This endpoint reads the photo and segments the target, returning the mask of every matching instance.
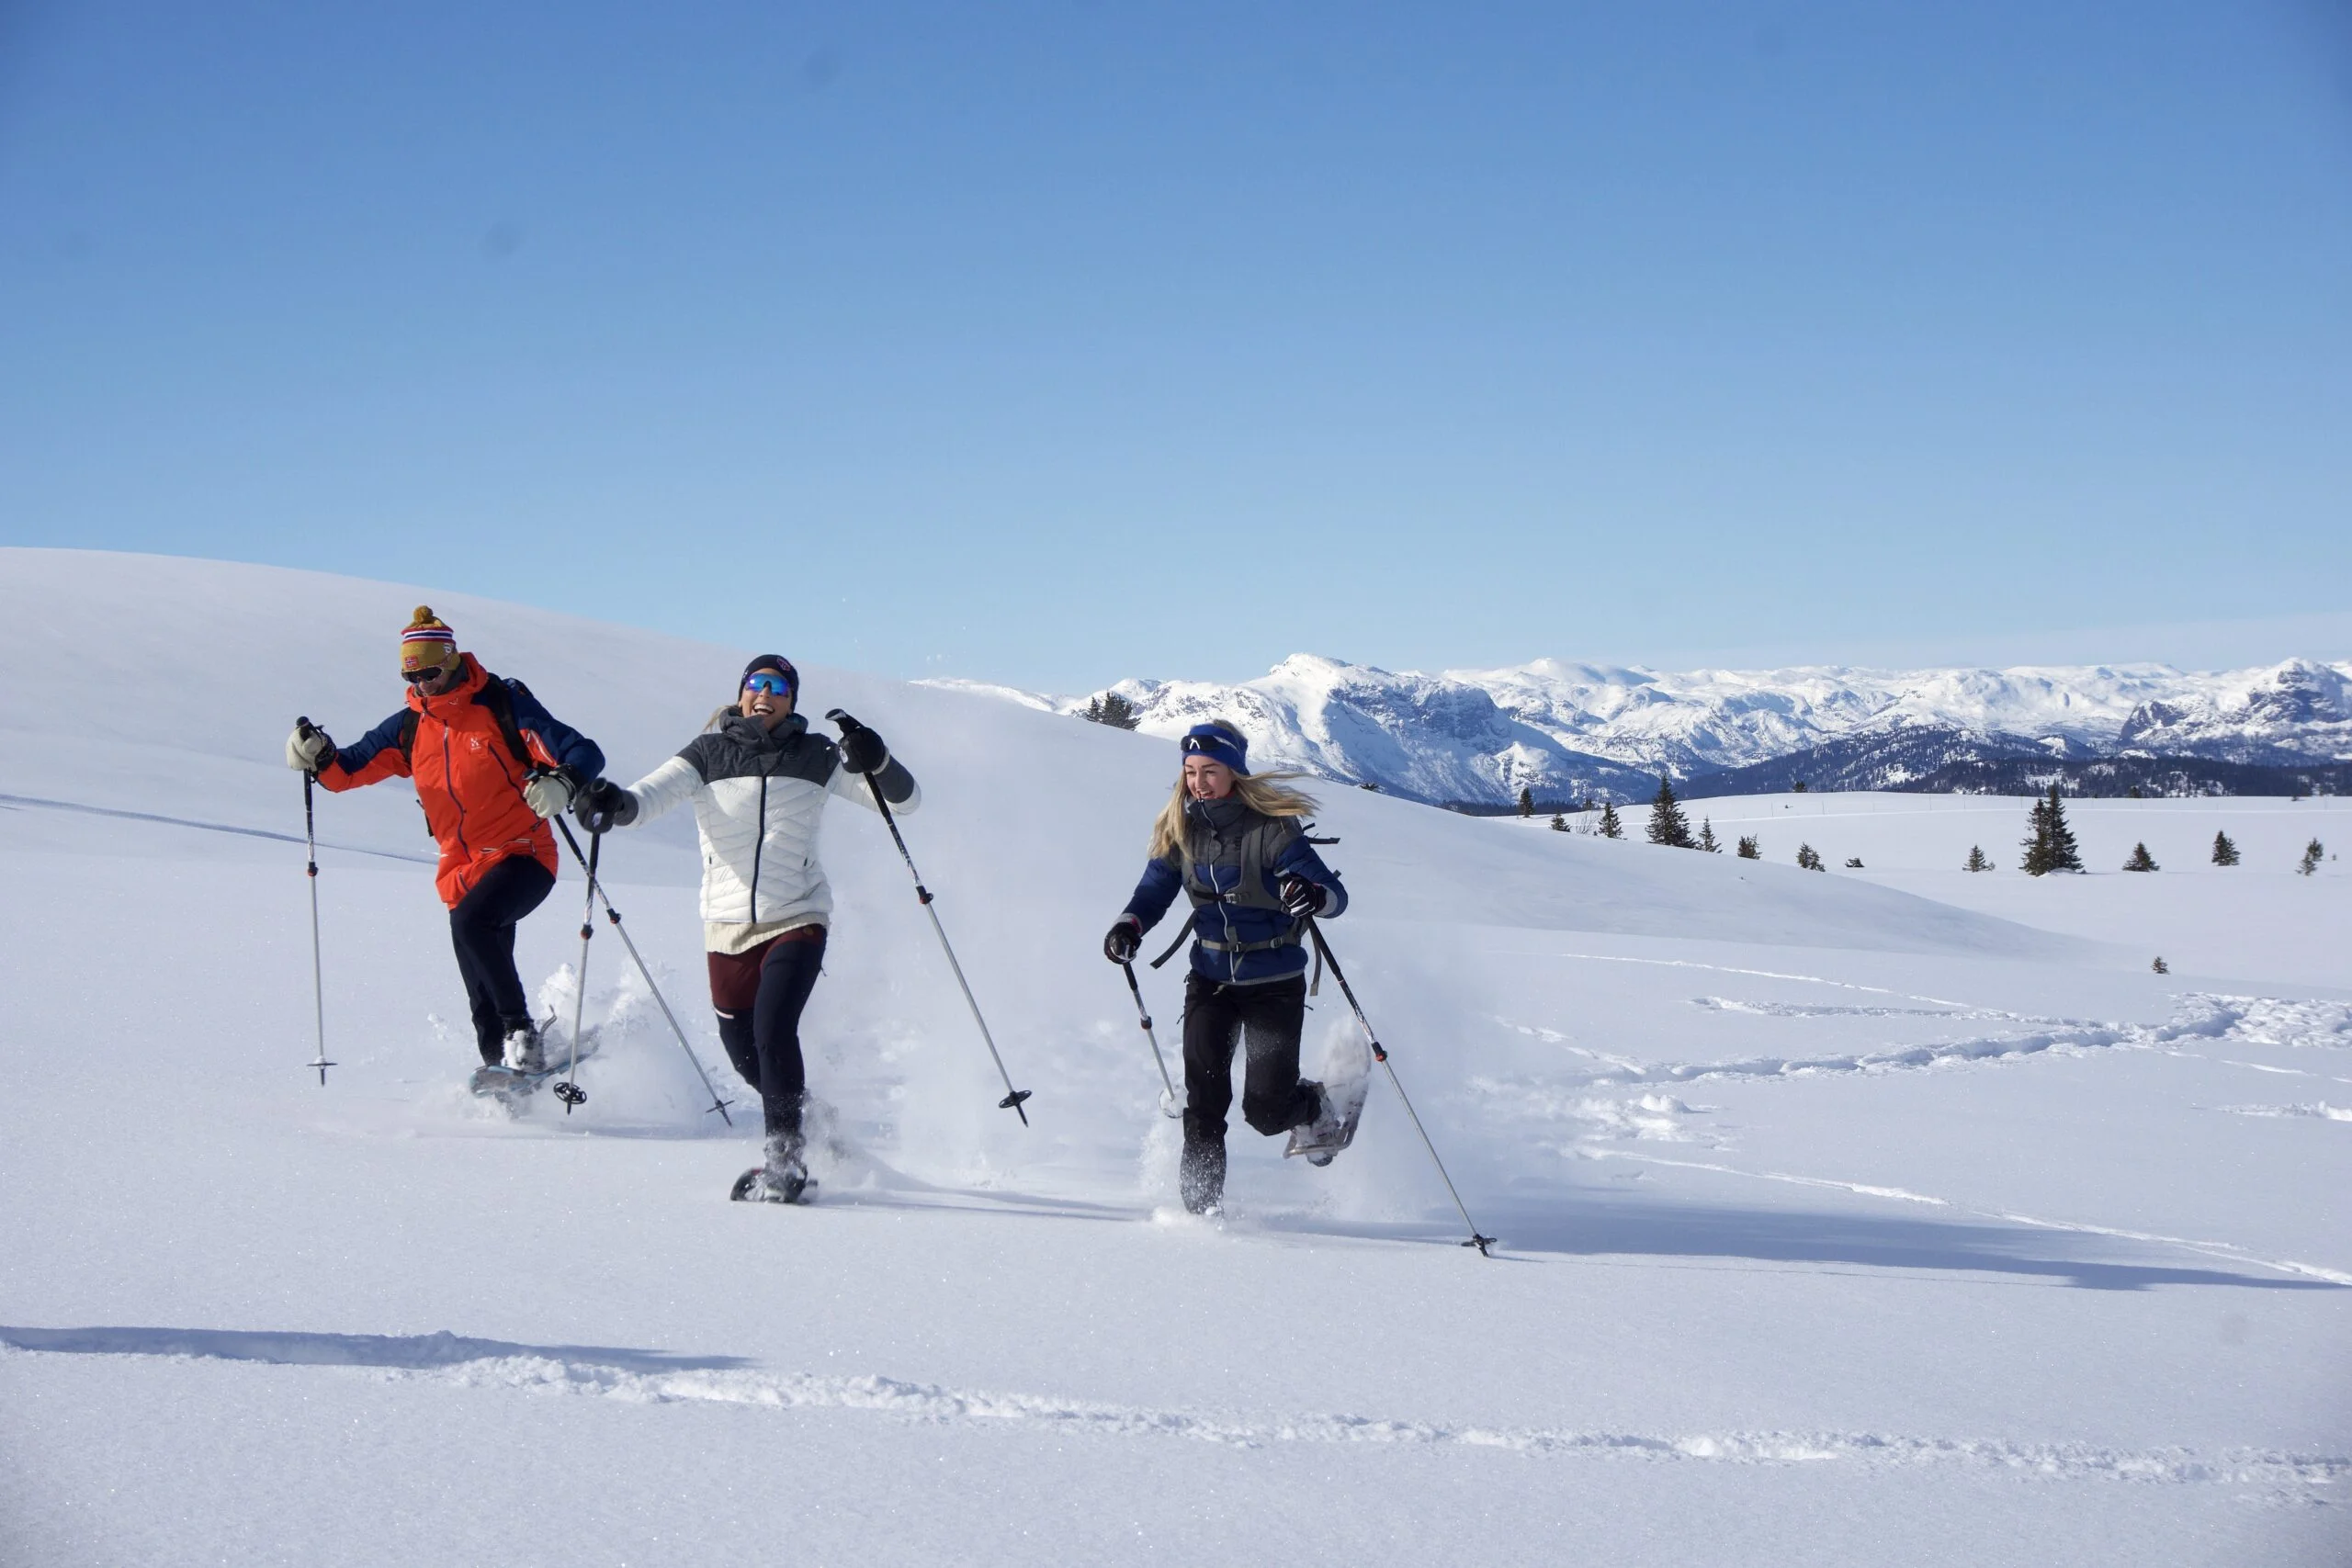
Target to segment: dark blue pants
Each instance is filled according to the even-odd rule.
[[[554,885],[554,875],[530,855],[512,855],[494,863],[449,913],[452,939],[481,1057],[487,1065],[503,1061],[505,1032],[532,1021],[531,1009],[514,960],[516,924],[542,903]]]

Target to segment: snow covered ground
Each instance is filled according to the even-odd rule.
[[[331,1077],[314,1077],[299,783],[277,755],[298,711],[348,739],[394,707],[394,633],[418,601],[605,745],[626,781],[684,742],[746,653],[419,590],[218,563],[6,549],[0,568],[0,886],[8,895],[0,1075],[0,1562],[51,1564],[886,1562],[2330,1563],[2352,1551],[2351,874],[2292,875],[2301,843],[2352,818],[2313,803],[2103,803],[2075,810],[2090,877],[1960,873],[1969,843],[2013,866],[2023,803],[1812,796],[1702,803],[1719,834],[1763,837],[1761,863],[1605,841],[1335,790],[1322,819],[1357,903],[1330,934],[1475,1216],[1503,1246],[1481,1260],[1385,1083],[1352,1151],[1317,1173],[1237,1125],[1227,1219],[1171,1215],[1173,1136],[1122,984],[1096,952],[1173,771],[1166,741],[804,663],[810,709],[843,704],[886,733],[926,789],[907,833],[1035,1122],[1013,1120],[879,821],[838,806],[826,830],[841,915],[808,1025],[813,1082],[838,1117],[820,1205],[781,1211],[725,1201],[753,1141],[701,1112],[692,1072],[605,930],[593,944],[587,992],[612,1043],[581,1072],[588,1104],[505,1118],[463,1096],[462,1003],[413,807],[400,785],[320,802]],[[669,826],[609,842],[613,893],[707,1063],[724,1070],[701,990],[691,839]],[[581,881],[568,874],[521,943],[526,978],[568,996]],[[1361,1065],[1357,1034],[1329,985],[1309,1021],[1309,1056]],[[1165,971],[1146,981],[1171,1046],[1178,992]],[[2245,852],[2234,872],[2203,865],[2217,826]],[[1865,870],[1795,870],[1798,839]],[[2109,872],[2143,838],[2164,871]]]

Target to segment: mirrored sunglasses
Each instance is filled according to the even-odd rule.
[[[793,690],[791,683],[782,676],[764,671],[761,671],[749,676],[744,682],[743,690],[748,693],[763,693],[780,695],[790,695]]]

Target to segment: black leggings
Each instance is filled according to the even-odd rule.
[[[797,1036],[798,1021],[820,970],[826,942],[821,936],[814,940],[774,941],[761,958],[756,997],[749,1010],[717,1012],[720,1037],[737,1071],[762,1097],[765,1132],[797,1137],[800,1134],[806,1083],[804,1061]]]
[[[516,924],[542,903],[554,885],[555,876],[535,858],[518,853],[494,863],[450,912],[451,934],[481,1055],[486,1065],[503,1061],[504,1036],[510,1030],[532,1023],[531,1010],[514,960]]]
[[[1306,990],[1303,976],[1244,987],[1213,982],[1194,973],[1187,978],[1182,1030],[1187,1105],[1183,1120],[1186,1143],[1223,1145],[1232,1097],[1231,1067],[1238,1043],[1246,1048],[1242,1114],[1250,1128],[1270,1136],[1313,1122],[1319,1109],[1318,1086],[1299,1077],[1300,1042]]]

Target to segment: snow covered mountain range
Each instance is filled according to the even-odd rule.
[[[1254,755],[1422,801],[1504,804],[1526,787],[1546,801],[1598,794],[1645,797],[1662,771],[1708,794],[1707,779],[1747,788],[1784,788],[1783,771],[1838,787],[1896,787],[1951,766],[2014,757],[2194,757],[2241,764],[2282,765],[2352,760],[2352,664],[2291,660],[2273,667],[2206,674],[2148,664],[1886,671],[1832,667],[1671,672],[1545,660],[1499,670],[1401,673],[1300,653],[1257,680],[1238,683],[1130,679],[1084,698],[1056,697],[956,682],[1052,712],[1080,713],[1091,700],[1114,693],[1136,706],[1143,732],[1170,737],[1207,717],[1229,717],[1250,733]]]

